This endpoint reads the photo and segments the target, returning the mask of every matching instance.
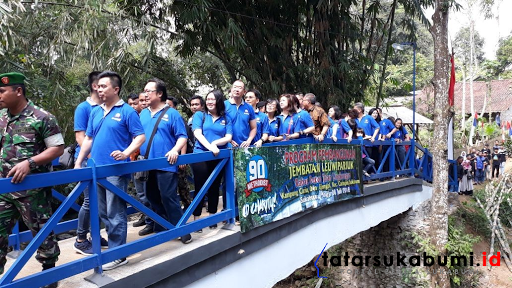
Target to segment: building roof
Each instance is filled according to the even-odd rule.
[[[487,102],[485,110],[485,113],[491,112],[502,112],[508,110],[512,105],[512,79],[505,79],[503,80],[494,80],[490,81],[490,97],[487,98]],[[481,113],[483,108],[488,88],[486,82],[482,81],[473,81],[474,106],[475,112]],[[463,94],[463,83],[458,81],[455,85],[454,94],[454,101],[455,111],[460,113],[462,110]],[[423,104],[420,104],[419,110],[421,111],[425,109],[424,105],[430,103],[433,99],[433,92],[431,87],[426,87],[417,96]],[[469,81],[467,81],[465,87],[465,114],[471,114],[470,88]],[[429,98],[430,102],[425,100]]]
[[[413,116],[413,111],[407,107],[399,106],[391,106],[389,107],[382,107],[383,119],[387,118],[391,116],[395,118],[401,118],[403,124],[412,124]],[[422,115],[416,112],[415,119],[416,124],[432,124],[433,121]],[[367,114],[370,108],[365,108]]]
[[[413,122],[413,111],[410,109],[406,107],[400,106],[402,107],[396,107],[390,106],[392,107],[384,107],[383,106],[382,111],[384,118],[391,116],[395,118],[401,118],[403,124],[412,124]],[[434,122],[433,121],[422,115],[416,112],[415,119],[416,124],[431,124]]]

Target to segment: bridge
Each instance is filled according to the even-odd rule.
[[[372,143],[360,140],[317,143],[309,138],[281,143],[268,144],[264,147],[238,150],[225,149],[215,158],[211,152],[181,155],[176,165],[188,164],[218,159],[222,159],[177,225],[173,225],[106,181],[105,177],[168,167],[169,163],[163,158],[97,167],[91,159],[86,168],[30,175],[20,184],[11,184],[9,179],[0,179],[1,193],[80,182],[69,195],[64,196],[54,190],[52,195],[62,203],[47,223],[34,238],[28,231],[20,232],[16,228],[8,239],[16,259],[9,259],[0,282],[0,287],[37,287],[59,281],[62,287],[114,287],[177,286],[203,287],[207,285],[218,285],[224,287],[239,287],[248,283],[253,287],[269,287],[310,261],[326,246],[330,247],[430,199],[432,192],[432,155],[417,143],[386,141]],[[289,188],[298,189],[299,182],[283,184],[271,218],[267,216],[250,219],[251,215],[245,212],[243,198],[251,192],[241,190],[240,175],[245,175],[245,167],[234,166],[242,160],[253,161],[251,157],[263,151],[274,153],[289,149],[296,150],[306,146],[316,158],[308,159],[314,163],[332,163],[332,155],[344,157],[351,153],[331,153],[329,157],[319,158],[326,150],[355,151],[354,167],[337,165],[350,173],[352,180],[340,194],[328,190],[335,181],[325,176],[325,188],[315,194],[312,183],[303,186],[311,193],[318,196],[293,200]],[[56,267],[42,272],[40,264],[32,257],[37,248],[52,230],[57,234],[76,229],[78,220],[61,220],[69,209],[80,209],[75,202],[86,187],[90,189],[90,215],[98,215],[96,184],[101,185],[125,200],[129,206],[129,212],[141,211],[169,230],[139,238],[134,228],[129,228],[127,244],[111,249],[101,250],[99,240],[101,231],[98,217],[91,217],[91,230],[94,254],[90,256],[77,255],[72,248],[75,237],[60,241],[61,255]],[[193,222],[188,219],[221,169],[225,171],[226,209]],[[370,145],[382,145],[383,151],[381,166],[373,168],[370,178],[362,175],[360,152]],[[129,264],[110,271],[102,271],[101,265],[128,256]],[[194,241],[186,246],[174,239],[191,232]],[[397,146],[409,146],[403,163],[398,159]],[[270,191],[269,180],[253,190],[252,198],[267,186]],[[241,226],[233,225],[238,212],[237,203],[241,206]],[[225,221],[223,229],[209,230],[208,226]],[[259,273],[240,273],[257,267]],[[268,168],[268,175],[283,174]],[[20,247],[22,242],[30,242],[21,252]],[[205,233],[192,233],[202,228]],[[384,170],[386,160],[390,169]],[[340,175],[335,171],[328,175]],[[286,177],[293,178],[291,171]]]

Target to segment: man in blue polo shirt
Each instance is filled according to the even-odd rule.
[[[122,87],[121,77],[116,72],[104,71],[98,77],[98,96],[105,102],[91,112],[81,150],[75,165],[75,169],[81,168],[81,164],[89,153],[97,165],[103,165],[129,162],[129,156],[144,143],[145,139],[144,131],[137,112],[119,97],[119,93]],[[99,216],[106,227],[109,248],[114,248],[126,243],[127,233],[127,225],[126,204],[124,200],[115,194],[98,185]],[[110,176],[105,179],[126,193],[130,175],[121,175]],[[125,257],[103,265],[103,270],[110,270],[129,263]]]
[[[246,92],[245,99],[246,103],[247,103],[253,107],[256,118],[257,124],[257,132],[255,137],[253,140],[253,145],[260,148],[262,144],[267,141],[269,134],[269,121],[268,117],[265,113],[260,111],[257,106],[261,99],[261,94],[257,89],[252,89]]]
[[[233,128],[233,137],[231,144],[235,147],[249,147],[256,135],[257,131],[257,123],[254,110],[251,106],[243,101],[243,97],[245,93],[245,84],[240,80],[236,80],[233,84],[231,90],[231,98],[225,101],[226,113],[231,120],[232,118]]]
[[[149,99],[148,108],[142,111],[140,117],[145,132],[147,136],[145,143],[141,147],[141,155],[145,155],[148,148],[149,150],[148,159],[166,157],[172,166],[156,170],[150,170],[146,186],[146,196],[150,203],[151,207],[156,213],[169,221],[172,225],[176,225],[179,221],[183,213],[177,192],[178,178],[176,162],[181,149],[185,146],[188,139],[184,121],[179,113],[174,108],[170,108],[166,103],[167,97],[167,92],[165,84],[161,79],[153,78],[148,81],[144,90]],[[150,137],[157,121],[162,113],[165,113],[162,117],[151,144],[149,143]],[[188,234],[181,237],[181,241],[185,244],[192,242],[191,235]],[[156,233],[165,229],[156,223],[153,229]]]
[[[75,138],[78,145],[75,154],[75,159],[77,159],[80,151],[80,148],[85,137],[90,114],[93,108],[97,107],[98,105],[102,104],[102,100],[98,97],[98,77],[101,72],[97,71],[93,71],[88,76],[88,85],[90,92],[90,96],[83,102],[79,104],[75,110],[74,117],[74,124]],[[77,238],[74,244],[74,250],[79,253],[85,255],[91,255],[93,254],[91,242],[87,239],[87,235],[90,229],[89,191],[86,188],[83,193],[84,195],[84,200],[78,214]],[[101,237],[101,243],[103,247],[108,246],[107,241]],[[82,164],[84,168],[86,160]]]
[[[308,137],[308,135],[313,133],[314,129],[315,129],[313,120],[310,115],[309,112],[303,109],[303,102],[304,94],[300,93],[293,96],[296,96],[291,98],[294,100],[297,111],[298,118],[299,122],[299,134],[300,134],[299,138],[303,138]]]
[[[379,125],[371,115],[364,115],[364,104],[360,102],[356,103],[353,108],[358,111],[358,118],[355,119],[359,129],[360,128],[363,129],[366,135],[371,137],[370,140],[372,143],[376,140],[378,140],[379,130],[380,132],[380,127]]]

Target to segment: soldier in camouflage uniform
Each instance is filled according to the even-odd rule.
[[[7,73],[0,76],[0,178],[12,177],[11,183],[21,183],[28,174],[49,172],[51,161],[63,154],[64,146],[64,141],[56,120],[54,116],[33,104],[25,97],[24,75],[19,73]],[[21,218],[34,236],[44,226],[51,214],[51,207],[49,202],[52,191],[48,188],[39,188],[37,189],[0,194],[0,274],[3,273],[8,245],[8,238],[16,221]],[[56,237],[52,232],[44,241],[37,251],[36,258],[43,266],[43,270],[54,267],[60,253]],[[48,287],[56,287],[56,282]]]
[[[189,169],[188,165],[180,165],[178,171],[178,193],[180,197],[180,199],[184,208],[182,209],[186,210],[190,205],[192,201],[192,199],[190,195],[190,190],[187,177],[188,177],[189,173]]]

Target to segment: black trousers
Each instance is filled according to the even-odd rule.
[[[496,172],[496,177],[499,177],[499,170],[500,168],[499,163],[498,165],[494,165],[492,166],[492,170],[491,174],[492,178],[494,178],[495,170]]]
[[[212,173],[220,160],[215,160],[206,162],[199,163],[195,163],[191,165],[193,170],[194,176],[195,192],[197,197],[199,192],[206,182],[209,177]],[[224,175],[224,168],[214,180],[207,192],[208,198],[208,213],[215,214],[217,210],[219,199],[219,190],[221,181]],[[200,216],[202,209],[202,203],[205,199],[201,199],[201,201],[196,208],[193,213],[194,216]]]

